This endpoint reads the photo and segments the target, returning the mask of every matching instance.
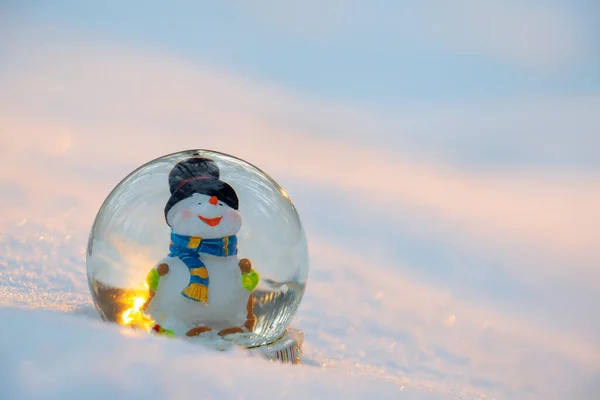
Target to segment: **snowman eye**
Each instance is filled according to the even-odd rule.
[[[200,205],[203,203],[199,202],[197,203]]]
[[[221,203],[219,203],[219,206],[223,206],[223,204]]]

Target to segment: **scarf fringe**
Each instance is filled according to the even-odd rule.
[[[208,303],[208,287],[204,285],[197,283],[191,283],[181,292],[183,296],[192,300],[199,301],[199,302]]]

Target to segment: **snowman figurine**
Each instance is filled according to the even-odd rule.
[[[250,260],[237,257],[237,235],[242,223],[236,191],[228,183],[221,181],[219,168],[213,160],[196,156],[180,162],[172,169],[168,177],[171,195],[165,207],[166,222],[171,228],[170,253],[148,273],[147,283],[150,293],[144,308],[155,322],[153,330],[160,334],[195,337],[207,332],[215,332],[221,337],[231,334],[252,332],[256,323],[256,318],[253,311],[252,291],[258,284],[259,276],[252,268]]]

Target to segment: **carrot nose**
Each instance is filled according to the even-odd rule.
[[[216,196],[212,196],[209,201],[209,203],[215,206],[218,204],[218,198]]]

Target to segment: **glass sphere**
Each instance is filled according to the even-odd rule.
[[[205,150],[191,150],[164,156],[149,162],[130,174],[114,188],[102,205],[96,217],[89,237],[86,262],[88,281],[95,306],[103,319],[145,329],[150,332],[213,344],[232,343],[252,347],[272,343],[284,334],[302,299],[308,272],[308,254],[306,238],[296,209],[284,190],[268,175],[251,164],[229,155]]]

